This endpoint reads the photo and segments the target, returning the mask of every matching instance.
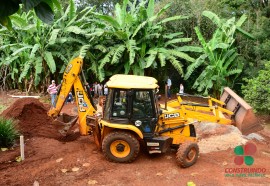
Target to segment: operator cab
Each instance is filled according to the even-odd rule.
[[[154,90],[150,90],[134,89],[130,90],[124,89],[109,89],[109,93],[106,102],[104,110],[104,118],[102,119],[109,121],[110,123],[123,124],[129,124],[134,125],[140,129],[145,135],[152,135],[155,129],[156,123],[158,120],[158,108],[155,99],[155,94]]]
[[[124,75],[114,75],[107,84],[109,88],[109,93],[107,97],[104,109],[104,114],[103,119],[108,121],[113,124],[128,124],[133,125],[139,128],[145,137],[152,137],[158,120],[159,111],[157,102],[155,94],[156,89],[158,87],[154,78],[142,76]],[[119,79],[119,77],[115,78],[115,76],[126,76]]]

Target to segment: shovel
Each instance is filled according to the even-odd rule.
[[[224,108],[229,110],[233,112],[235,117],[231,118],[235,121],[236,125],[243,134],[247,134],[258,131],[262,129],[262,127],[259,123],[259,122],[254,113],[251,106],[247,103],[240,97],[228,87],[225,87],[222,95],[220,99],[222,101],[225,103]]]

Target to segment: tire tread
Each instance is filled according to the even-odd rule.
[[[178,149],[176,154],[176,158],[181,167],[186,168],[191,166],[196,163],[196,162],[198,158],[199,152],[199,148],[196,142],[188,141],[186,141],[180,145]],[[193,146],[196,150],[197,151],[196,156],[192,162],[187,162],[186,160],[186,156],[188,152]]]
[[[134,161],[137,157],[139,153],[140,149],[140,145],[138,141],[135,137],[134,135],[129,132],[119,131],[115,131],[105,136],[105,137],[102,143],[102,150],[105,157],[105,158],[111,162],[122,163],[130,163]],[[132,157],[128,158],[125,158],[120,161],[109,152],[106,151],[110,151],[107,149],[110,142],[111,140],[119,138],[120,136],[120,139],[126,139],[131,140],[131,142],[130,146],[134,146],[129,148],[131,148],[131,155],[127,155]],[[134,150],[132,150],[133,147]]]

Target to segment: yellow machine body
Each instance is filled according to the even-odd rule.
[[[106,98],[102,97],[98,100],[102,106],[102,114],[97,112],[96,106],[91,96],[90,89],[83,76],[83,81],[80,75],[83,75],[82,69],[83,63],[83,59],[79,57],[72,60],[67,66],[64,73],[61,85],[56,101],[56,107],[49,110],[48,115],[52,117],[58,117],[54,123],[59,126],[64,126],[63,130],[58,131],[64,135],[68,133],[69,130],[77,121],[81,135],[93,134],[96,145],[101,149],[108,160],[116,162],[131,162],[136,158],[139,152],[140,146],[139,142],[144,141],[149,153],[165,153],[170,146],[178,146],[177,158],[181,166],[188,167],[194,164],[198,157],[198,150],[195,126],[201,121],[208,121],[228,125],[233,124],[235,116],[243,123],[244,114],[240,117],[236,115],[238,110],[244,110],[236,103],[237,109],[227,109],[229,101],[227,98],[225,102],[210,97],[204,98],[208,100],[206,104],[183,101],[182,95],[178,94],[177,99],[165,103],[165,105],[159,103],[158,98],[156,93],[159,87],[155,78],[145,76],[127,75],[119,74],[112,76],[106,84],[109,89],[109,93]],[[70,91],[73,91],[75,95],[75,101],[78,111],[78,115],[74,117],[66,116],[60,113],[67,97]],[[249,113],[250,108],[241,102],[241,104],[247,111],[242,111],[237,113]],[[231,92],[227,91],[230,96],[236,98]]]

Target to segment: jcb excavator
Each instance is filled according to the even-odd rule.
[[[217,122],[223,124],[232,124],[233,119],[227,119],[222,113],[226,113],[236,118],[243,106],[239,106],[238,110],[230,111],[226,109],[224,102],[210,98],[208,106],[196,103],[187,103],[181,100],[181,95],[176,96],[179,99],[168,102],[166,106],[159,104],[156,92],[159,87],[156,79],[152,77],[129,75],[113,75],[107,83],[109,89],[109,93],[106,97],[101,116],[98,113],[90,92],[89,87],[85,80],[82,70],[83,62],[82,58],[79,57],[72,60],[67,66],[64,72],[62,83],[56,102],[56,108],[52,108],[47,114],[52,117],[59,117],[55,120],[56,125],[64,125],[64,129],[60,130],[61,134],[66,134],[73,125],[78,121],[80,131],[81,135],[86,135],[93,134],[95,142],[98,148],[102,150],[105,156],[109,161],[118,162],[131,162],[135,160],[139,153],[141,144],[144,144],[150,154],[155,153],[164,153],[171,147],[178,148],[176,155],[176,159],[182,167],[188,167],[192,165],[197,161],[199,150],[197,143],[196,133],[194,125],[199,121],[207,120]],[[72,88],[74,89],[75,99],[78,109],[78,116],[61,115],[60,113],[65,101]],[[213,101],[221,104],[221,107],[213,105]],[[210,111],[213,114],[205,114]],[[226,102],[228,104],[229,98]],[[203,113],[199,112],[201,109]]]

